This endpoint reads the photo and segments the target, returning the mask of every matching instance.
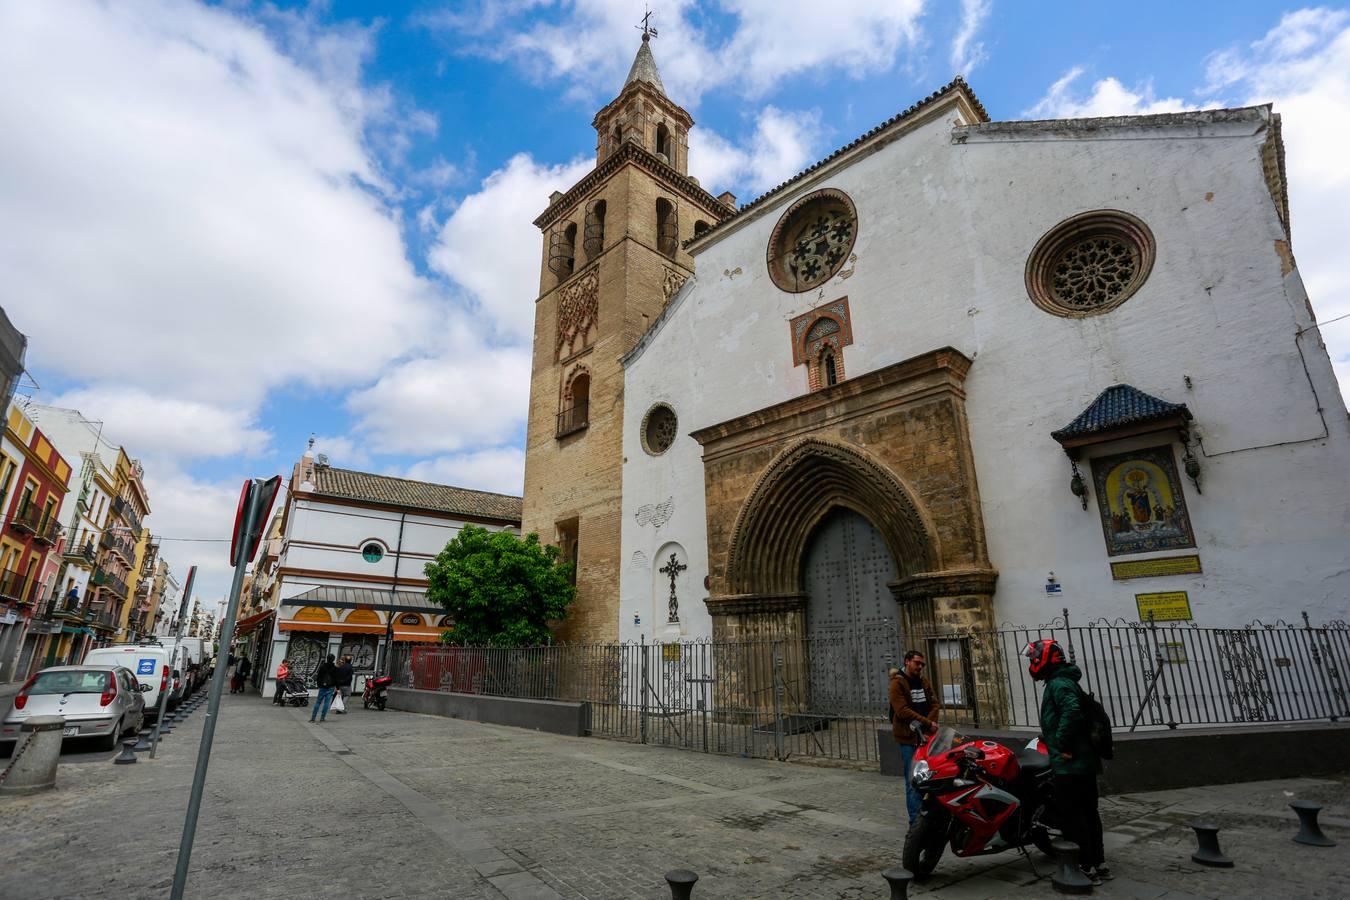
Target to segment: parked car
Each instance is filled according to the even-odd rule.
[[[145,691],[130,670],[122,666],[104,665],[53,666],[32,675],[14,698],[13,706],[0,724],[0,741],[11,743],[18,740],[22,723],[32,716],[60,715],[65,718],[64,738],[98,738],[100,749],[112,750],[123,733],[139,731],[143,726],[145,715]]]
[[[84,660],[85,665],[123,666],[131,671],[142,686],[150,686],[144,692],[146,719],[152,723],[158,719],[160,691],[168,691],[166,710],[174,708],[182,697],[182,675],[186,653],[182,648],[168,647],[154,640],[135,644],[120,644],[89,651]]]

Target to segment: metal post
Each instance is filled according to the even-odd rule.
[[[641,654],[640,715],[639,727],[640,737],[640,743],[647,744],[648,718],[648,700],[649,664],[647,650],[645,643],[645,635],[640,635],[640,642],[639,649]]]
[[[784,760],[784,725],[782,709],[782,693],[783,689],[781,673],[781,666],[782,662],[780,641],[774,641],[772,647],[772,694],[774,725],[774,733],[776,760]]]
[[[170,680],[158,698],[156,722],[150,739],[150,759],[155,758],[156,752],[167,707],[167,698],[172,689],[172,659],[169,659]],[[174,637],[173,645],[175,650],[181,641],[183,634],[183,622],[191,590],[195,580],[196,565],[189,568],[179,612],[177,633]]]
[[[188,808],[183,829],[171,893],[171,900],[183,900],[195,832],[201,804],[221,697],[227,675],[227,667],[215,666]],[[254,480],[248,503],[244,511],[233,576],[220,642],[221,648],[228,648],[232,642],[243,579],[247,565],[247,556],[252,545],[250,537],[255,527],[258,516],[258,493],[261,482]]]

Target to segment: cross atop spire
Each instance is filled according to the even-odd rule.
[[[648,42],[650,38],[658,36],[658,32],[655,28],[651,27],[650,22],[653,12],[644,4],[645,13],[642,19],[642,24],[636,27],[642,31],[642,39],[644,43]]]

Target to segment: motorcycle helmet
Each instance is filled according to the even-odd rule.
[[[1067,657],[1058,642],[1052,639],[1039,639],[1028,644],[1022,655],[1028,659],[1028,672],[1033,679],[1039,679],[1045,677],[1050,666],[1063,664],[1067,661]]]

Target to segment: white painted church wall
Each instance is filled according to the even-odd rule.
[[[1350,593],[1346,546],[1350,530],[1350,441],[1343,401],[1315,329],[1299,337],[1307,372],[1295,346],[1295,332],[1312,324],[1297,271],[1284,276],[1274,242],[1284,237],[1259,164],[1264,133],[1255,121],[1167,129],[1145,126],[1096,133],[1026,129],[1004,139],[975,132],[954,143],[955,108],[852,165],[799,185],[697,253],[697,280],[627,368],[625,391],[622,637],[637,638],[632,611],[649,606],[652,574],[631,564],[638,551],[652,567],[659,543],[678,540],[690,554],[689,585],[701,585],[707,571],[702,460],[691,431],[806,393],[806,371],[792,364],[789,319],[842,296],[849,297],[854,344],[842,353],[848,378],[949,344],[975,360],[966,383],[967,408],[991,563],[1001,572],[995,601],[998,618],[1026,624],[1047,620],[1066,604],[1077,618],[1136,618],[1135,593],[1187,590],[1198,624],[1221,625],[1295,617],[1305,608],[1316,622],[1346,616]],[[1106,387],[1122,382],[1192,409],[1203,444],[1201,494],[1182,476],[1197,548],[1108,558],[1094,495],[1086,512],[1069,490],[1070,464],[1049,433],[1067,424]],[[1113,312],[1081,319],[1056,318],[1033,305],[1023,284],[1026,259],[1040,237],[1070,215],[1104,207],[1125,210],[1146,221],[1157,242],[1157,261],[1141,290]],[[806,294],[791,295],[774,287],[765,269],[765,247],[778,216],[797,197],[827,185],[850,194],[859,216],[855,273]],[[1198,552],[1206,574],[1113,582],[1109,562]],[[680,417],[679,438],[666,455],[649,457],[637,437],[643,415],[654,402],[668,402]],[[675,509],[661,529],[637,524],[638,508],[673,497]],[[690,637],[710,634],[710,620],[700,602],[682,625]],[[1047,601],[1043,586],[1052,570],[1064,588],[1063,600]],[[1130,449],[1115,443],[1099,453]]]

